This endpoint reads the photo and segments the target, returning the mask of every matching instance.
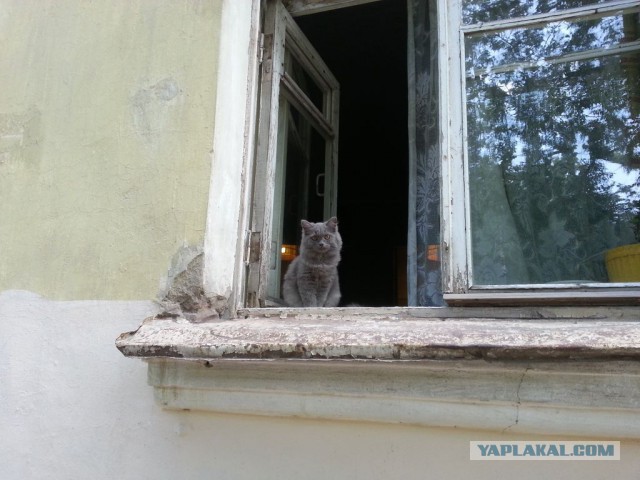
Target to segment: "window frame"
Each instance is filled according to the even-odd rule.
[[[287,104],[300,113],[325,141],[325,172],[327,180],[325,186],[324,216],[328,218],[336,213],[338,146],[339,83],[287,11],[281,0],[267,0],[264,6],[263,51],[261,55],[259,112],[257,130],[257,140],[254,169],[256,179],[263,180],[253,184],[253,202],[250,214],[252,246],[248,261],[246,303],[254,308],[267,304],[271,289],[280,290],[273,283],[281,276],[278,264],[279,250],[273,243],[279,244],[280,234],[273,222],[279,223],[284,195],[284,183],[285,168],[283,126],[288,116]],[[310,77],[323,96],[321,107],[315,105],[287,71],[287,54],[296,61]]]
[[[203,290],[215,308],[227,316],[236,317],[238,310],[247,306],[247,285],[250,261],[255,252],[260,252],[259,237],[252,231],[251,224],[255,175],[255,158],[257,143],[258,113],[260,86],[260,71],[264,49],[263,20],[266,0],[219,0],[222,2],[219,29],[216,33],[219,38],[219,47],[217,61],[218,82],[216,88],[216,103],[211,155],[210,185],[203,248]],[[286,2],[296,15],[301,15],[381,0],[291,0]]]
[[[222,18],[220,24],[220,48],[217,67],[219,78],[235,80],[218,82],[214,134],[211,155],[211,176],[204,244],[203,286],[207,297],[221,304],[231,318],[246,305],[246,283],[251,252],[257,247],[251,228],[251,217],[259,91],[263,1],[239,0],[222,0]],[[464,86],[460,0],[436,0],[439,43],[439,75],[440,105],[439,118],[441,145],[442,186],[442,275],[445,300],[451,305],[507,304],[512,305],[542,303],[546,292],[551,304],[585,304],[572,292],[588,292],[601,297],[600,304],[637,304],[640,292],[637,284],[624,288],[617,286],[597,289],[567,288],[532,289],[525,286],[500,290],[470,289],[468,253],[469,239],[466,188],[468,182],[463,137]],[[337,0],[326,8],[348,5],[349,0]],[[305,2],[312,5],[296,14],[312,13],[313,2]],[[633,0],[617,0],[616,5],[631,5]],[[372,0],[359,0],[364,4]]]
[[[217,65],[216,105],[211,153],[210,185],[203,248],[203,288],[207,297],[213,301],[218,309],[226,311],[231,317],[244,304],[245,290],[245,265],[251,238],[249,228],[251,201],[251,185],[253,174],[257,108],[261,4],[250,0],[222,0]]]
[[[609,2],[522,17],[464,25],[462,15],[462,0],[437,0],[438,13],[440,110],[442,182],[442,271],[444,300],[451,305],[512,305],[538,303],[548,300],[551,304],[582,304],[594,302],[598,304],[615,304],[634,303],[640,295],[640,283],[551,284],[473,285],[473,278],[467,134],[465,55],[465,36],[473,33],[498,31],[515,28],[534,27],[556,21],[589,17],[604,16],[621,10],[638,9],[638,3],[632,0],[614,0]]]
[[[490,429],[498,432],[543,433],[638,438],[638,383],[629,379],[640,376],[637,307],[569,308],[429,308],[242,309],[251,235],[249,226],[255,146],[260,40],[260,2],[251,0],[222,0],[215,127],[212,152],[211,182],[204,247],[204,288],[209,299],[226,303],[233,321],[210,317],[199,323],[166,311],[145,320],[137,330],[121,334],[115,344],[125,357],[143,359],[148,365],[148,379],[159,407],[224,413],[409,424],[431,427]],[[583,422],[586,411],[591,422]]]
[[[144,360],[148,365],[148,380],[159,408],[199,410],[217,413],[408,424],[430,427],[483,429],[537,434],[586,435],[637,439],[640,404],[637,400],[640,355],[637,307],[599,308],[562,307],[524,308],[421,308],[243,309],[244,284],[251,237],[249,227],[254,158],[258,76],[260,2],[249,0],[223,0],[221,36],[217,91],[216,124],[212,153],[211,183],[205,240],[204,287],[209,298],[226,302],[234,321],[210,318],[198,323],[165,311],[145,320],[136,331],[121,334],[115,344],[124,356]],[[584,423],[585,411],[591,420]]]

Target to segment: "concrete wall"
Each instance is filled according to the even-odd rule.
[[[541,478],[636,479],[640,466],[640,442],[622,442],[622,460],[577,462],[553,461],[470,462],[469,440],[529,440],[535,437],[453,429],[435,429],[372,423],[330,422],[161,410],[153,401],[151,387],[146,385],[146,367],[143,362],[124,358],[113,346],[114,338],[121,332],[137,328],[141,318],[153,311],[153,305],[146,302],[83,301],[62,302],[50,301],[27,292],[9,291],[0,294],[0,476],[4,480],[45,480],[178,479],[350,479],[478,479],[513,478],[537,480]]]
[[[410,427],[401,425],[329,422],[160,410],[154,402],[144,362],[123,358],[113,341],[122,332],[136,329],[143,319],[159,310],[152,300],[163,287],[168,275],[202,246],[205,229],[215,114],[221,0],[132,0],[92,1],[6,0],[0,3],[0,322],[0,476],[1,480],[170,479],[277,479],[476,478],[537,478],[632,479],[640,469],[640,442],[623,442],[621,462],[469,462],[469,440],[528,440],[521,435]]]
[[[164,284],[173,257],[183,246],[200,247],[204,236],[214,122],[218,37],[221,0],[149,1],[145,0],[87,1],[40,1],[6,0],[0,6],[0,85],[0,219],[0,290],[11,288],[27,289],[56,299],[153,299]]]

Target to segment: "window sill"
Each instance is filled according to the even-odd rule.
[[[640,289],[636,287],[618,288],[614,290],[608,288],[607,284],[597,284],[601,286],[599,290],[594,288],[584,291],[557,285],[554,289],[545,289],[537,288],[537,291],[523,291],[532,290],[532,286],[522,286],[511,289],[516,291],[499,291],[495,288],[490,292],[481,292],[482,286],[477,290],[461,294],[445,294],[444,299],[449,306],[471,306],[475,307],[488,306],[574,306],[640,306]]]
[[[640,323],[637,307],[584,308],[559,307],[553,308],[491,308],[482,310],[458,308],[321,309],[256,309],[239,312],[244,318],[194,324],[184,319],[148,318],[136,332],[122,334],[115,343],[125,356],[147,359],[149,366],[149,380],[159,404],[167,408],[204,410],[229,413],[400,423],[439,427],[453,427],[547,434],[604,436],[640,439]]]

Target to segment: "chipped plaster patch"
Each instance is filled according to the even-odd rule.
[[[167,295],[169,289],[174,281],[175,277],[185,270],[192,261],[203,252],[202,246],[192,245],[184,245],[176,252],[171,261],[166,279],[163,279],[162,283],[160,286],[160,297],[163,297]]]
[[[12,162],[38,157],[34,150],[40,145],[40,133],[41,113],[34,106],[32,108],[23,113],[17,114],[10,114],[0,113],[0,167],[7,165]]]
[[[161,316],[183,316],[189,320],[197,323],[221,317],[228,314],[228,299],[222,296],[206,296],[203,285],[203,273],[204,255],[201,247],[193,246],[185,246],[177,252],[173,259],[168,275],[166,284],[160,295],[162,305],[165,311]]]
[[[176,80],[170,77],[162,80],[151,86],[139,89],[131,98],[131,108],[135,130],[147,143],[151,144],[155,143],[158,138],[166,129],[167,124],[170,111],[177,103],[182,93],[182,91]]]

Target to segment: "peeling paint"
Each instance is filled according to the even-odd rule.
[[[583,320],[578,326],[572,320],[558,320],[484,319],[480,327],[478,319],[458,318],[425,318],[357,317],[347,314],[338,315],[334,312],[332,316],[296,314],[283,319],[279,317],[238,319],[233,321],[217,320],[197,325],[184,318],[147,321],[135,334],[118,338],[118,344],[125,355],[146,358],[156,356],[155,351],[178,352],[181,357],[197,360],[228,359],[342,359],[400,361],[433,360],[534,361],[636,359],[640,358],[640,326],[637,321],[599,321]],[[174,350],[161,350],[169,346]]]
[[[468,291],[468,285],[467,280],[468,276],[468,272],[464,271],[458,271],[454,273],[452,281],[453,282],[452,287],[452,291],[458,293],[464,293]]]

